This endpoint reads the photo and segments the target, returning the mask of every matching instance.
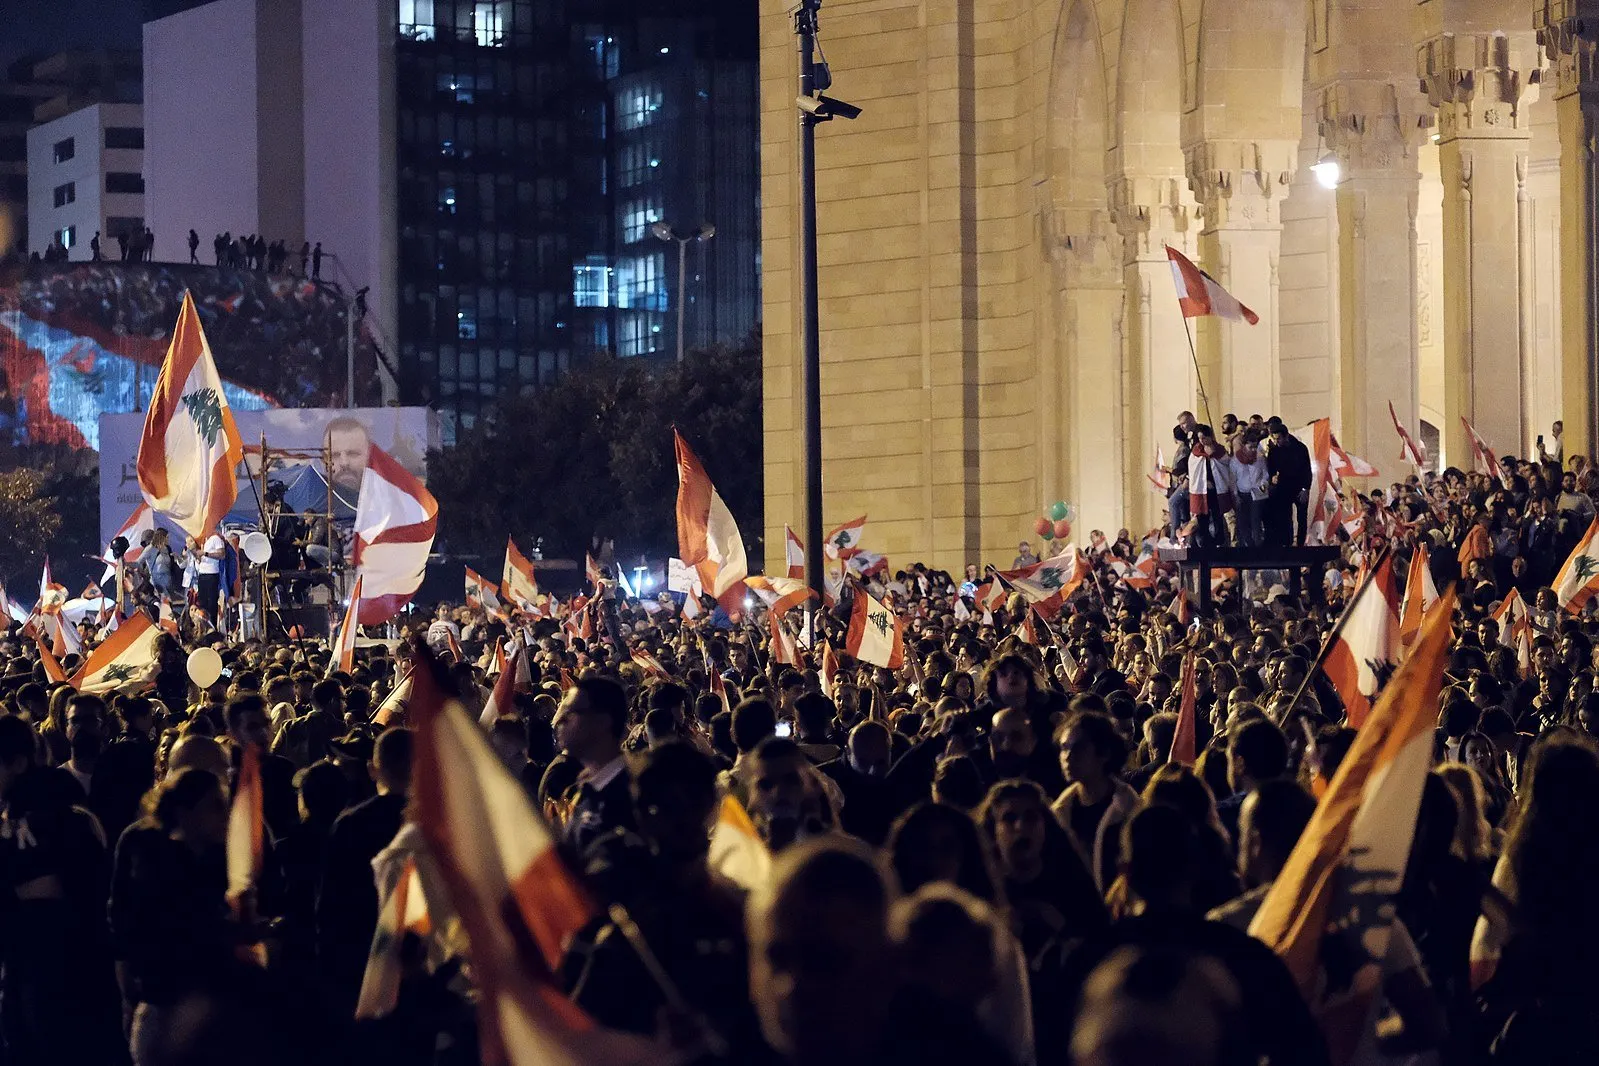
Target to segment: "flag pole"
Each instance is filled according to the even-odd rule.
[[[1185,313],[1182,317],[1192,361],[1195,371],[1196,381],[1203,406],[1205,410],[1207,423],[1213,427],[1216,425],[1210,408],[1201,370],[1197,357],[1197,352],[1191,330],[1189,318]]]

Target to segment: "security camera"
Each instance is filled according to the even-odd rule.
[[[796,104],[804,112],[812,116],[818,121],[826,121],[836,117],[853,120],[862,113],[862,108],[822,94],[814,96],[801,95],[796,98]]]

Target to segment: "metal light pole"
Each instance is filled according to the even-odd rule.
[[[352,409],[356,406],[355,363],[354,339],[355,335],[355,301],[353,297],[346,302],[346,356],[347,390],[346,407]]]
[[[799,61],[797,108],[798,115],[801,216],[801,254],[803,429],[805,485],[805,579],[814,596],[807,604],[807,622],[813,646],[818,636],[818,615],[825,601],[823,526],[822,456],[815,142],[815,126],[836,116],[852,119],[860,115],[860,109],[822,94],[831,86],[831,73],[825,61],[818,63],[815,56],[820,0],[800,0],[794,19]]]
[[[685,351],[686,271],[686,248],[689,243],[708,240],[715,236],[715,227],[709,223],[703,224],[697,232],[687,237],[680,237],[671,226],[663,222],[652,223],[651,233],[659,239],[667,242],[676,241],[678,247],[677,334],[676,361],[680,364],[684,361]]]

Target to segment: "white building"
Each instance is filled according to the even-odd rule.
[[[104,258],[117,258],[116,235],[144,227],[144,134],[142,108],[138,104],[102,103],[85,107],[31,129],[27,136],[28,178],[28,247],[41,253],[58,240],[68,249],[70,260],[89,260],[91,237],[99,231]]]

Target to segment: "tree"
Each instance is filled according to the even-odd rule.
[[[57,500],[46,492],[46,475],[35,469],[18,469],[0,474],[0,576],[8,584],[41,567],[43,559],[62,523],[56,508]]]
[[[762,513],[761,361],[758,335],[740,345],[691,352],[682,365],[651,366],[643,362],[599,355],[533,395],[503,398],[492,413],[458,434],[455,444],[429,455],[429,484],[440,505],[440,549],[497,558],[509,533],[521,542],[542,535],[549,555],[578,558],[596,535],[616,539],[619,557],[662,556],[676,551],[674,505],[677,481],[671,431],[675,423],[694,447],[744,532],[752,567],[759,566]]]

